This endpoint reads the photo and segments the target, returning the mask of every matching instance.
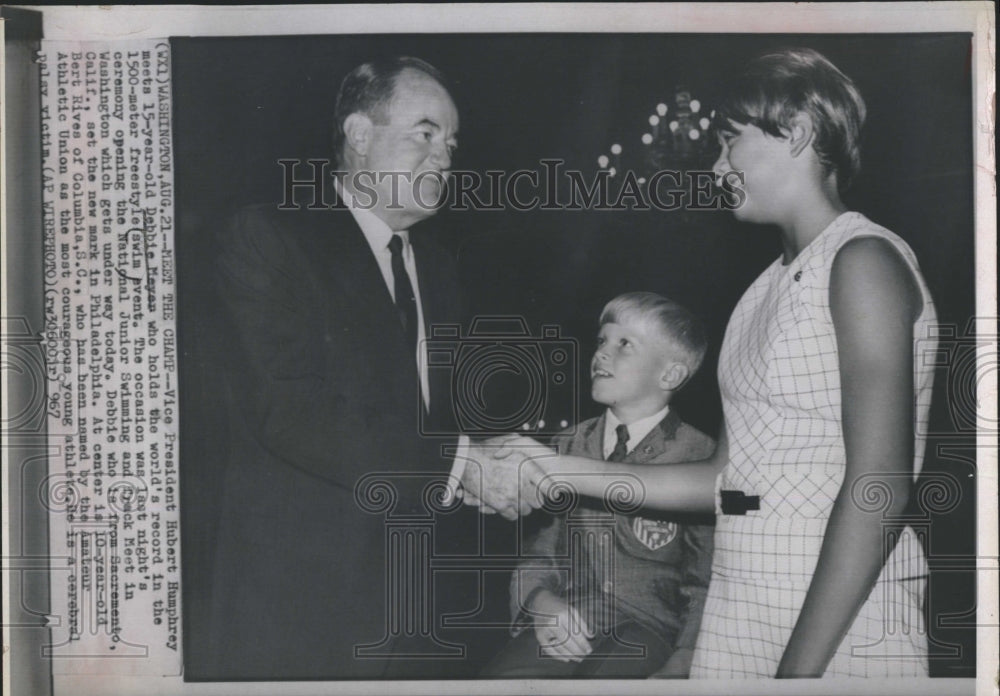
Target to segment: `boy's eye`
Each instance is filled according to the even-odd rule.
[[[596,345],[601,346],[605,343],[606,339],[602,336],[598,336],[596,339]]]

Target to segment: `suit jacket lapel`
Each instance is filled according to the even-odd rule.
[[[349,298],[352,305],[366,310],[373,321],[388,327],[398,327],[400,339],[404,338],[393,301],[369,244],[347,208],[338,208],[320,215],[320,221],[314,228],[314,232],[321,240],[318,246],[326,251],[321,262],[326,265],[326,276]]]
[[[583,435],[584,453],[588,458],[600,460],[605,459],[603,452],[603,441],[606,419],[606,412],[588,426],[587,430]]]
[[[680,419],[671,409],[667,415],[657,426],[653,428],[633,450],[626,459],[626,463],[642,464],[662,455],[670,444],[675,438],[677,430],[681,423]]]

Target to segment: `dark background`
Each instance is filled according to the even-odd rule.
[[[187,658],[198,646],[202,570],[211,562],[212,504],[218,484],[214,453],[220,445],[218,413],[232,406],[213,378],[218,369],[208,361],[217,311],[211,291],[213,234],[239,206],[283,200],[283,175],[278,159],[328,159],[331,116],[338,82],[356,64],[380,55],[409,54],[429,61],[447,73],[462,122],[454,170],[539,170],[541,158],[562,158],[566,167],[592,174],[611,143],[621,143],[627,155],[642,148],[639,139],[657,102],[671,103],[673,91],[682,84],[709,109],[722,81],[760,51],[783,45],[817,48],[856,82],[868,105],[861,174],[846,198],[847,205],[901,235],[915,250],[945,328],[923,482],[945,481],[950,491],[947,504],[914,505],[914,526],[923,530],[933,570],[928,605],[933,675],[972,676],[975,658],[975,400],[974,339],[968,327],[974,312],[974,229],[970,35],[571,35],[523,34],[173,39],[179,313],[182,360],[182,467],[185,629]],[[721,420],[714,368],[725,325],[741,293],[779,253],[777,233],[770,228],[739,224],[725,211],[444,211],[416,228],[454,250],[475,313],[523,315],[533,332],[542,324],[558,324],[564,337],[579,341],[580,368],[575,402],[552,404],[545,414],[549,420],[600,413],[590,400],[586,373],[600,308],[613,296],[627,290],[653,290],[680,301],[705,319],[712,345],[704,367],[675,403],[683,418],[714,435]]]

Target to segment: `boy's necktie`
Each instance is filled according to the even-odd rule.
[[[614,449],[608,457],[606,461],[613,462],[623,462],[627,455],[627,443],[629,439],[629,433],[626,425],[621,424],[616,427],[617,442]]]
[[[416,349],[418,332],[416,300],[410,278],[406,270],[402,254],[403,244],[402,238],[398,234],[394,234],[388,245],[391,255],[391,266],[394,278],[394,287],[395,303],[400,320],[411,348]]]

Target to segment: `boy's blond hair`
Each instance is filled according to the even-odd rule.
[[[706,334],[702,322],[692,313],[680,304],[661,295],[650,292],[630,292],[619,295],[606,304],[600,316],[599,324],[613,323],[624,324],[634,322],[653,328],[670,346],[674,351],[670,358],[680,357],[689,369],[688,379],[696,373],[702,363],[707,347]]]

